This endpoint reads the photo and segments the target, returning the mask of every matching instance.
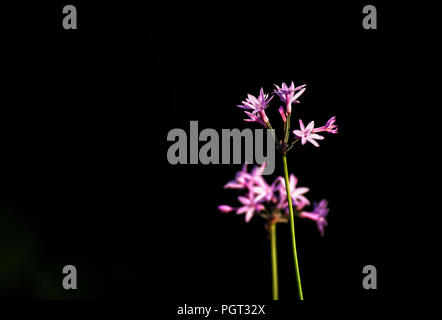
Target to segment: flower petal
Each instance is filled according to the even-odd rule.
[[[307,126],[305,129],[305,131],[311,131],[314,127],[314,121],[311,121]]]
[[[307,142],[308,141],[316,147],[319,147],[319,145],[312,137],[308,136],[306,138]]]
[[[251,209],[250,209],[246,212],[245,219],[246,223],[250,221],[251,220],[253,216],[254,210],[252,207]]]
[[[243,205],[248,205],[252,202],[251,201],[250,199],[243,196],[239,196],[238,199]]]
[[[314,139],[321,140],[325,139],[324,138],[323,136],[313,133],[312,132],[309,136]]]
[[[236,214],[241,214],[249,210],[249,207],[245,206],[241,207],[237,209]]]
[[[293,130],[293,134],[298,137],[303,137],[304,135],[302,131],[300,130]]]
[[[300,118],[299,120],[299,124],[302,131],[305,131],[305,127],[303,122]]]
[[[299,97],[303,94],[306,89],[307,88],[303,88],[303,89],[296,93],[292,99],[294,101],[296,101],[298,97]]]

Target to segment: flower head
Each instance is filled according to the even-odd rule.
[[[275,179],[272,184],[268,184],[262,175],[266,162],[259,166],[254,166],[250,172],[247,172],[247,165],[244,165],[242,169],[236,174],[235,179],[226,184],[225,188],[243,189],[246,191],[245,195],[239,195],[237,198],[240,204],[239,206],[235,207],[225,204],[218,206],[218,210],[224,213],[232,212],[245,215],[245,221],[249,222],[256,213],[269,220],[274,219],[285,222],[287,221],[289,210],[285,182],[284,178],[280,176]],[[289,181],[290,193],[293,207],[298,211],[297,216],[310,219],[316,222],[320,234],[324,235],[324,228],[327,224],[326,218],[329,212],[327,200],[322,200],[318,203],[314,202],[312,211],[303,210],[306,206],[310,205],[310,201],[304,196],[310,189],[305,187],[297,187],[298,181],[295,175],[290,174]]]
[[[281,86],[275,85],[276,89],[274,91],[281,99],[286,105],[286,111],[290,116],[292,109],[292,103],[299,103],[298,98],[304,93],[305,89],[305,84],[301,86],[295,87],[293,81],[289,87],[283,82]]]
[[[238,197],[238,201],[241,202],[242,206],[235,208],[226,205],[222,205],[217,208],[222,212],[229,212],[236,210],[237,215],[238,214],[246,213],[245,218],[247,223],[252,218],[255,212],[259,212],[265,209],[265,207],[262,203],[266,201],[276,201],[274,198],[274,185],[269,185],[261,175],[267,164],[265,161],[262,165],[254,167],[251,172],[247,172],[247,164],[244,165],[241,171],[237,172],[235,179],[227,183],[223,188],[242,189],[247,190],[247,197],[241,196]]]
[[[264,94],[263,88],[261,88],[258,98],[250,94],[249,93],[245,101],[242,101],[242,104],[237,106],[242,109],[246,109],[245,113],[249,116],[249,119],[245,119],[245,121],[250,122],[257,122],[261,125],[265,127],[269,120],[266,115],[265,110],[268,106],[268,102],[269,103],[273,97],[268,98],[268,94]]]
[[[324,227],[327,226],[326,216],[328,215],[329,209],[327,208],[328,204],[327,200],[323,199],[318,203],[314,202],[314,205],[313,203],[314,208],[312,212],[303,211],[300,213],[300,217],[303,218],[307,218],[316,221],[317,226],[319,231],[322,237],[324,234]]]
[[[279,176],[270,185],[262,176],[266,163],[253,167],[251,171],[247,172],[247,165],[243,166],[242,170],[236,173],[235,178],[227,183],[224,188],[244,190],[243,194],[237,197],[240,206],[234,207],[224,204],[217,207],[223,213],[234,212],[245,215],[245,221],[249,222],[255,214],[267,220],[267,227],[275,223],[292,221],[294,213],[297,217],[306,218],[316,221],[320,234],[324,235],[324,228],[327,224],[326,217],[329,211],[326,200],[315,203],[312,211],[305,211],[304,208],[311,204],[305,195],[310,190],[305,187],[297,187],[298,179],[292,174],[288,175],[284,156],[284,168],[285,178]],[[276,85],[273,93],[283,100],[278,110],[283,121],[284,137],[281,141],[270,124],[266,111],[273,96],[264,93],[263,87],[259,91],[258,97],[248,94],[238,107],[243,109],[247,117],[244,121],[257,123],[263,127],[269,129],[275,141],[277,149],[285,156],[288,151],[292,149],[299,139],[303,146],[308,142],[319,148],[319,141],[325,138],[317,133],[326,132],[336,134],[338,130],[335,116],[331,117],[323,126],[315,128],[315,122],[311,121],[306,127],[301,119],[299,119],[299,129],[292,131],[296,138],[290,140],[290,122],[293,103],[299,103],[298,99],[306,90],[306,84],[296,87],[292,81],[289,87],[284,81],[280,86]]]
[[[291,197],[294,206],[299,210],[310,204],[309,200],[303,195],[308,192],[310,188],[302,187],[297,187],[298,180],[294,174],[291,174],[289,178],[289,185]],[[279,193],[280,205],[282,209],[288,209],[287,193],[286,188],[285,182],[283,177],[278,177],[279,182],[277,189]]]
[[[300,126],[300,130],[295,130],[293,131],[294,135],[300,138],[301,138],[301,142],[303,146],[306,142],[311,142],[314,146],[319,147],[319,143],[315,140],[322,140],[325,138],[315,133],[314,122],[315,121],[312,121],[305,127],[303,122],[300,118],[299,122]]]
[[[250,117],[246,119],[244,119],[244,121],[249,122],[256,122],[260,125],[264,127],[267,127],[267,124],[269,121],[264,111],[256,115],[247,111],[244,113]]]
[[[265,209],[264,205],[256,198],[254,193],[249,191],[248,196],[249,197],[239,196],[238,199],[242,205],[241,207],[237,208],[236,213],[239,214],[244,214],[245,212],[245,221],[248,222],[250,221],[256,211],[261,211]]]
[[[254,167],[251,172],[248,176],[249,181],[248,190],[256,195],[256,201],[270,201],[274,198],[274,194],[275,188],[274,184],[270,185],[266,182],[262,175],[263,172],[267,164],[265,161],[262,165]]]
[[[335,134],[338,133],[338,126],[334,124],[336,120],[336,116],[331,117],[324,126],[317,128],[313,128],[312,132],[314,133],[319,132],[327,132]]]

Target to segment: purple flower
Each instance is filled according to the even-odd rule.
[[[239,189],[243,189],[247,190],[247,197],[241,196],[237,197],[240,203],[241,201],[242,207],[234,208],[226,205],[222,205],[217,208],[222,212],[229,212],[236,210],[237,214],[246,213],[245,218],[248,223],[256,211],[261,211],[265,209],[265,206],[261,203],[265,202],[276,201],[274,194],[275,184],[269,185],[262,176],[262,173],[268,163],[264,163],[261,165],[253,168],[249,174],[247,171],[247,164],[244,165],[241,171],[237,172],[235,179],[229,182],[225,186],[225,188]]]
[[[239,196],[238,199],[242,206],[235,208],[228,205],[222,205],[218,206],[218,210],[224,213],[226,213],[234,211],[238,214],[245,214],[245,221],[248,222],[250,221],[256,211],[259,212],[265,209],[265,207],[253,192],[249,191],[247,197]]]
[[[297,187],[298,180],[293,173],[289,178],[289,182],[290,192],[292,200],[294,206],[299,210],[310,204],[309,200],[303,195],[308,192],[310,188],[302,187]],[[278,177],[279,182],[278,185],[279,197],[280,201],[278,205],[282,208],[288,209],[287,194],[284,177]]]
[[[247,171],[247,164],[244,164],[241,171],[238,171],[235,176],[235,179],[228,182],[223,188],[237,189],[241,189],[246,188],[251,189],[254,184],[258,184],[257,179],[262,178],[261,175],[267,164],[265,162],[260,166],[255,166],[249,174]]]
[[[236,174],[235,179],[226,184],[225,188],[242,189],[246,190],[246,196],[241,195],[237,198],[241,206],[235,207],[225,204],[218,206],[218,210],[224,213],[235,211],[238,214],[245,214],[245,221],[249,222],[257,212],[258,213],[265,216],[270,214],[269,219],[273,217],[278,216],[282,213],[288,214],[288,204],[284,177],[278,176],[270,186],[261,175],[267,163],[258,166],[254,166],[251,172],[247,172],[247,165],[245,164],[242,169]],[[295,175],[291,174],[289,178],[289,182],[292,204],[299,212],[300,218],[307,218],[316,221],[319,230],[322,236],[324,232],[324,226],[328,225],[325,219],[329,211],[327,207],[327,201],[323,200],[318,203],[314,202],[314,207],[312,211],[302,211],[306,206],[311,204],[305,195],[310,189],[305,187],[297,187],[298,181]]]
[[[263,118],[261,113],[257,115],[255,115],[247,111],[245,111],[246,115],[250,116],[249,117],[248,119],[244,119],[244,121],[249,122],[256,122],[260,125],[264,127],[268,127],[266,123],[269,122],[269,121],[266,115],[265,116],[265,112],[263,112],[264,118]]]
[[[261,211],[265,209],[264,205],[259,202],[254,196],[253,192],[249,192],[248,197],[239,196],[238,199],[240,201],[243,206],[237,208],[236,212],[237,214],[241,214],[245,213],[245,221],[248,222],[250,221],[256,211]]]
[[[292,111],[292,103],[300,103],[297,100],[303,93],[305,90],[305,84],[301,86],[295,87],[293,81],[290,86],[289,88],[283,81],[281,87],[275,85],[276,89],[274,91],[281,99],[286,105],[286,112],[290,115]]]
[[[336,116],[331,117],[324,126],[317,128],[313,128],[312,132],[314,133],[319,132],[327,132],[335,134],[338,133],[338,126],[334,124],[336,120]]]
[[[276,202],[276,198],[274,194],[274,193],[276,189],[276,185],[277,181],[276,181],[271,185],[270,185],[266,182],[262,176],[257,176],[255,179],[255,184],[252,188],[251,190],[256,194],[257,194],[257,198],[258,200],[271,201]]]
[[[274,192],[275,188],[274,185],[269,185],[262,176],[262,174],[267,164],[265,161],[261,166],[255,166],[252,170],[250,174],[246,173],[244,176],[248,181],[247,187],[249,191],[253,192],[256,197],[256,201],[271,201],[274,197]]]
[[[318,203],[314,202],[314,208],[312,212],[303,211],[300,213],[300,217],[303,218],[307,218],[316,221],[317,227],[322,237],[324,234],[324,227],[327,226],[326,216],[328,215],[329,209],[327,208],[328,204],[327,200],[323,199]]]
[[[261,125],[265,127],[269,120],[266,115],[265,110],[268,106],[268,102],[269,103],[273,97],[268,98],[268,94],[264,94],[263,88],[261,87],[259,95],[257,98],[249,93],[245,101],[242,101],[242,104],[237,106],[242,109],[246,109],[245,113],[249,116],[249,119],[245,119],[245,121],[250,122],[257,122]]]
[[[315,133],[314,132],[314,121],[312,121],[305,127],[303,122],[300,118],[299,122],[301,130],[295,130],[293,131],[294,135],[300,138],[301,138],[301,142],[303,146],[306,142],[311,142],[314,146],[319,147],[319,145],[316,140],[322,140],[325,138]]]
[[[239,107],[246,110],[253,110],[252,113],[255,114],[259,112],[261,110],[265,110],[268,106],[268,104],[273,97],[273,96],[268,99],[268,94],[264,94],[263,89],[261,87],[260,92],[258,98],[250,94],[248,94],[248,98],[245,99],[247,100],[242,102],[242,105],[238,105],[238,108]]]
[[[245,163],[242,167],[241,171],[238,171],[235,175],[235,179],[228,182],[227,183],[224,187],[224,189],[242,189],[246,188],[250,189],[253,185],[254,181],[254,178],[256,175],[264,170],[266,163],[261,164],[262,169],[260,172],[257,168],[257,166],[252,169],[252,174],[248,173],[247,170],[247,163]]]

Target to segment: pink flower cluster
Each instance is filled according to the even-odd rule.
[[[217,208],[222,212],[226,213],[235,211],[238,214],[245,214],[245,221],[249,222],[256,213],[267,220],[276,220],[279,222],[287,222],[288,218],[288,203],[284,178],[280,176],[275,179],[272,184],[268,184],[263,177],[262,174],[266,164],[265,163],[260,166],[256,166],[249,172],[247,172],[247,164],[244,165],[242,169],[236,173],[235,179],[227,183],[223,188],[244,190],[246,194],[238,196],[238,200],[241,205],[237,207],[233,207],[228,205],[221,205]],[[306,206],[310,205],[310,201],[303,195],[310,190],[305,187],[297,187],[298,179],[291,173],[289,181],[290,192],[293,206],[298,217],[311,219],[316,222],[322,236],[324,232],[324,228],[327,224],[326,217],[328,213],[327,201],[323,200],[318,204],[315,203],[313,210],[309,211],[304,210]]]
[[[245,110],[246,115],[250,118],[245,119],[245,121],[250,122],[255,122],[263,127],[271,129],[270,121],[266,114],[265,110],[269,107],[269,103],[274,97],[264,93],[263,88],[261,88],[258,97],[248,94],[247,98],[238,107]],[[325,125],[317,128],[314,127],[314,121],[311,121],[306,127],[300,118],[299,121],[300,129],[294,130],[292,131],[295,137],[295,140],[301,140],[302,146],[309,142],[315,146],[319,147],[317,140],[322,140],[325,138],[317,133],[326,132],[334,134],[338,133],[338,126],[335,125],[336,117],[334,116],[329,119]],[[306,91],[306,84],[296,87],[293,82],[288,86],[283,82],[281,86],[275,85],[276,88],[273,93],[278,96],[285,106],[286,107],[280,106],[278,110],[285,125],[292,113],[292,104],[301,102],[297,99]]]

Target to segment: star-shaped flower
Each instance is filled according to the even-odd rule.
[[[265,127],[269,120],[266,115],[265,110],[268,106],[269,103],[273,97],[268,98],[269,94],[264,94],[263,88],[261,88],[258,98],[250,94],[249,93],[245,101],[242,101],[242,104],[237,106],[242,109],[246,109],[245,113],[249,116],[249,119],[245,119],[245,121],[250,122],[256,122]]]
[[[313,203],[314,208],[312,212],[303,211],[300,213],[300,217],[305,218],[307,218],[316,221],[317,226],[319,231],[322,237],[324,234],[324,227],[327,226],[326,216],[328,215],[329,209],[327,208],[328,204],[327,200],[323,199],[318,203],[314,202],[314,205]]]
[[[293,204],[299,211],[305,206],[310,204],[309,200],[303,195],[308,192],[310,188],[302,187],[297,187],[298,180],[294,174],[291,174],[289,178],[289,184],[290,192]],[[279,197],[282,201],[279,205],[283,208],[288,208],[287,195],[285,181],[283,177],[278,177],[279,181],[278,185]]]
[[[274,91],[281,99],[286,105],[286,110],[287,114],[291,114],[292,110],[292,103],[299,103],[298,98],[303,94],[306,89],[305,88],[305,84],[301,86],[295,87],[294,83],[292,82],[289,88],[284,81],[281,86],[275,85],[276,89]]]
[[[325,138],[315,133],[314,132],[314,121],[312,121],[305,127],[303,122],[300,118],[299,122],[300,126],[300,130],[295,130],[293,131],[294,135],[300,138],[301,138],[301,142],[303,146],[306,142],[311,142],[314,146],[319,147],[319,145],[316,140],[322,140]]]
[[[261,211],[265,209],[264,205],[257,201],[257,200],[252,192],[249,192],[248,197],[239,196],[238,199],[241,203],[243,206],[237,208],[236,212],[237,214],[241,214],[245,213],[245,221],[248,222],[250,221],[256,211]]]

